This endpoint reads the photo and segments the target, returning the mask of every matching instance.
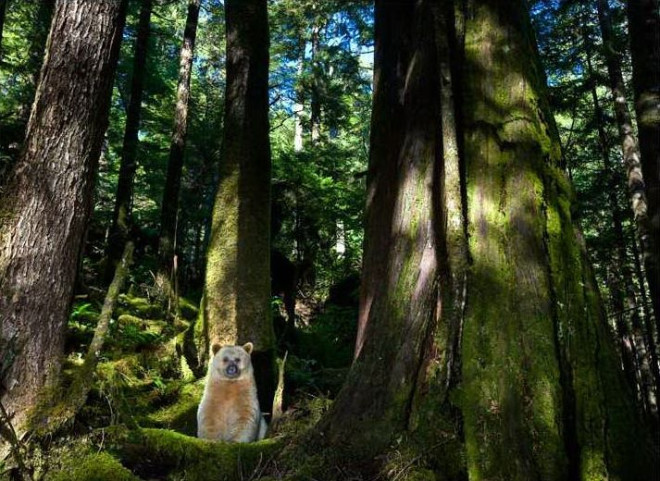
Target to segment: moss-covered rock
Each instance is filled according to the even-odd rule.
[[[82,457],[78,456],[72,456],[65,460],[60,469],[46,476],[46,481],[139,481],[140,479],[129,470],[122,465],[117,459],[108,453],[104,452],[98,453],[91,453]]]

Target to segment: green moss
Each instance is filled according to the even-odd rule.
[[[142,422],[143,425],[172,429],[187,434],[192,435],[196,435],[196,413],[204,388],[204,379],[193,383],[184,384],[176,394],[175,402],[161,408],[154,412],[147,414]]]
[[[114,439],[120,459],[138,473],[160,478],[167,476],[166,479],[179,479],[184,478],[188,481],[219,480],[236,480],[249,479],[256,471],[264,468],[278,451],[280,447],[279,443],[271,439],[245,444],[229,444],[198,439],[168,430],[154,429],[141,429],[124,433],[120,439]]]
[[[199,313],[198,306],[193,302],[186,298],[180,297],[178,301],[179,303],[179,308],[181,312],[182,317],[187,320],[192,321],[196,319]]]
[[[140,479],[123,466],[116,458],[105,452],[100,452],[86,455],[81,457],[77,456],[70,456],[64,463],[60,470],[49,474],[46,478],[46,481],[138,481]]]
[[[120,314],[129,314],[146,319],[157,319],[164,318],[166,314],[160,305],[146,298],[138,297],[127,294],[123,294],[119,296],[117,308],[117,312]]]

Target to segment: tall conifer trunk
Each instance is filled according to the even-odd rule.
[[[207,257],[204,308],[205,353],[208,354],[210,344],[241,344],[249,341],[254,343],[253,362],[262,411],[270,412],[275,386],[274,355],[274,336],[270,306],[270,185],[271,169],[268,110],[268,81],[269,49],[267,0],[227,0],[225,5],[227,40],[227,73],[223,151],[218,191],[213,209],[213,222]]]
[[[152,7],[153,0],[141,0],[141,5],[134,54],[130,93],[127,111],[120,167],[111,229],[108,240],[105,279],[108,284],[112,279],[126,243],[129,237],[135,176],[137,169],[137,157],[139,141],[138,136],[142,104],[144,76],[145,76]]]
[[[167,173],[161,208],[161,228],[159,242],[159,255],[160,263],[156,281],[163,294],[169,298],[173,297],[173,266],[175,251],[175,240],[177,228],[177,216],[187,130],[188,107],[190,95],[190,86],[195,44],[200,6],[200,0],[189,0],[187,16],[179,62],[179,74],[174,122]]]
[[[125,16],[126,1],[117,0],[61,0],[57,2],[48,42],[47,53],[30,119],[23,153],[9,180],[0,202],[0,358],[2,362],[2,402],[12,416],[12,422],[20,433],[25,432],[28,413],[38,401],[41,393],[56,382],[64,347],[64,337],[82,239],[91,208],[95,173],[108,118],[111,91]]]
[[[642,250],[651,299],[655,315],[656,329],[660,333],[660,87],[660,6],[658,0],[629,0],[627,4],[633,71],[633,84],[635,95],[635,106],[641,155],[642,169],[646,186],[649,226],[649,231],[642,239]]]
[[[376,2],[374,94],[366,228],[357,356],[345,385],[317,431],[320,442],[355,458],[382,459],[412,450],[413,464],[433,471],[441,479],[529,481],[540,480],[644,479],[649,477],[648,441],[636,420],[631,394],[624,381],[595,284],[570,213],[572,190],[561,170],[559,144],[545,96],[545,82],[523,0],[412,1],[382,0]],[[456,140],[449,134],[456,124]]]

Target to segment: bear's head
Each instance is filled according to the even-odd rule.
[[[242,346],[221,346],[218,344],[213,344],[212,351],[214,356],[212,362],[212,368],[214,375],[218,375],[222,380],[237,380],[252,376],[253,370],[250,355],[253,349],[253,344],[249,342]]]

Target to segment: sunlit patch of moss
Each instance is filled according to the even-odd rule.
[[[118,299],[116,310],[118,315],[125,314],[129,314],[146,319],[155,319],[164,318],[166,314],[163,308],[158,303],[154,302],[149,299],[141,297],[137,297],[129,294],[121,294]]]

